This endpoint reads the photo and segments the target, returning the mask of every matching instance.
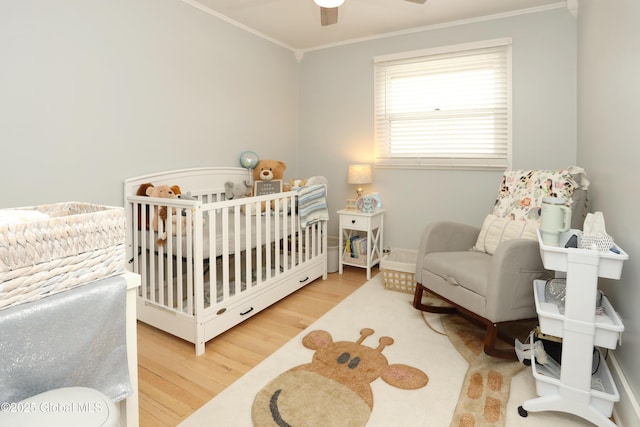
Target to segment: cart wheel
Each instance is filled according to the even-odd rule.
[[[531,366],[531,359],[524,359],[522,363],[526,366]]]
[[[518,407],[518,412],[521,417],[526,417],[528,416],[528,412],[521,406]]]

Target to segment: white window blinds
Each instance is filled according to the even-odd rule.
[[[390,56],[374,58],[375,78],[375,161],[378,166],[487,169],[507,169],[510,165],[510,142],[511,138],[510,111],[510,39],[499,39],[490,41]]]

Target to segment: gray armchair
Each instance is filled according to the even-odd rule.
[[[515,358],[515,352],[496,348],[499,326],[504,323],[537,318],[533,293],[533,280],[550,278],[553,273],[544,269],[540,255],[538,241],[533,239],[512,238],[499,243],[492,254],[471,249],[476,245],[481,229],[473,226],[449,221],[440,221],[428,225],[422,235],[416,265],[416,288],[413,304],[415,308],[425,311],[438,313],[457,312],[478,321],[486,327],[484,350],[486,354],[501,358]],[[572,228],[581,229],[587,210],[587,189],[569,188],[572,200]],[[448,306],[440,304],[426,304],[423,300],[424,291],[443,300]]]

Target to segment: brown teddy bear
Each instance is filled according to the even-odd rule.
[[[137,196],[147,196],[147,190],[149,187],[153,187],[153,183],[144,183],[139,186],[139,187],[136,193]],[[178,185],[174,185],[169,188],[173,191],[174,195],[180,196],[182,193],[180,188]]]
[[[253,170],[253,177],[254,181],[262,181],[283,180],[284,172],[287,167],[284,162],[277,160],[260,160]],[[283,191],[288,191],[289,184],[283,184]],[[265,211],[266,207],[265,202],[262,202],[262,211]],[[271,207],[273,208],[275,204],[272,200]],[[251,195],[254,195],[253,190]]]
[[[151,197],[175,199],[181,194],[180,186],[173,186],[163,185],[155,186],[150,183],[144,183],[138,189],[136,195],[145,195]],[[159,221],[166,221],[167,217],[167,206],[154,206],[154,212],[151,225],[155,231],[158,231],[159,225]],[[173,233],[176,234],[176,226],[178,217],[180,217],[183,223],[183,233],[186,233],[186,219],[180,215],[173,208],[172,215]],[[163,232],[156,243],[160,246],[166,245],[166,232]]]
[[[275,160],[260,160],[256,166],[253,170],[253,176],[254,180],[270,181],[271,180],[282,180],[287,167],[285,163],[281,161]]]

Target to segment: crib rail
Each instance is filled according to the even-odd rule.
[[[140,275],[142,283],[138,292],[139,299],[180,316],[194,317],[196,313],[219,312],[235,299],[243,297],[287,272],[296,266],[324,253],[323,241],[325,230],[319,222],[302,229],[296,209],[298,193],[290,192],[233,200],[224,200],[224,190],[191,191],[191,199],[161,199],[142,196],[126,196],[127,216],[132,224],[127,230],[127,257],[130,269]],[[166,220],[154,224],[155,213],[166,209]]]

